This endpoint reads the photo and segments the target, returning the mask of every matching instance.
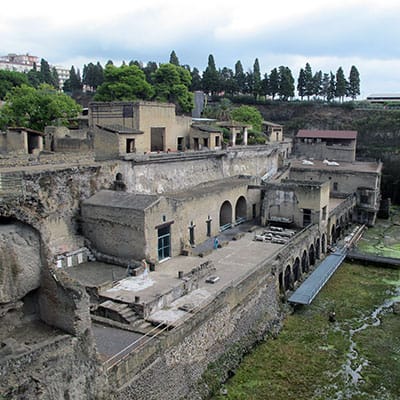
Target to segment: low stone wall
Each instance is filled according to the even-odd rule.
[[[282,317],[276,278],[270,271],[270,264],[259,266],[236,284],[227,287],[218,296],[188,319],[161,339],[152,340],[139,350],[134,352],[116,365],[109,367],[108,373],[110,385],[116,389],[118,399],[154,399],[173,400],[186,398],[195,399],[202,399],[229,376],[238,366],[243,356],[258,342],[270,334],[275,334],[280,328]]]

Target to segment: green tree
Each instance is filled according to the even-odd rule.
[[[252,78],[253,80],[252,89],[252,93],[255,99],[256,99],[262,94],[261,81],[261,75],[259,62],[258,58],[256,58],[253,67],[253,74]]]
[[[51,71],[53,85],[55,88],[60,89],[60,85],[59,76],[56,68],[52,66]]]
[[[75,69],[73,65],[70,70],[69,77],[64,83],[64,87],[63,88],[64,92],[74,93],[79,92],[82,90],[83,86],[79,71],[79,70],[75,71]]]
[[[41,83],[41,76],[40,71],[37,70],[37,66],[35,62],[32,69],[28,71],[27,75],[28,81],[30,85],[36,88],[38,88]]]
[[[203,88],[206,92],[208,92],[212,94],[215,94],[220,91],[220,77],[215,64],[214,58],[212,54],[210,54],[208,58],[208,65],[203,74],[202,80]]]
[[[154,94],[154,88],[146,81],[144,72],[140,68],[135,65],[117,67],[109,63],[104,70],[104,83],[98,87],[96,94],[93,98],[97,101],[118,101],[142,99],[151,99]]]
[[[335,97],[338,97],[342,102],[345,95],[346,97],[347,91],[347,83],[342,67],[339,67],[336,73],[336,84]]]
[[[282,66],[280,66],[278,70],[279,78],[279,95],[282,100],[287,100],[292,97],[294,97],[294,89],[295,91],[294,83],[294,79],[292,75],[291,71],[288,67]]]
[[[202,79],[199,71],[195,66],[191,72],[191,76],[192,80],[190,88],[191,91],[195,91],[203,89],[202,88]]]
[[[261,131],[263,119],[261,114],[256,108],[252,106],[243,105],[232,110],[231,116],[234,121],[245,123],[251,125],[253,130],[259,132]]]
[[[224,67],[220,72],[220,80],[221,90],[230,95],[233,96],[236,91],[236,86],[233,72],[230,68]]]
[[[273,68],[275,69],[272,69],[270,74],[269,77],[269,92],[272,97],[273,101],[275,97],[279,92],[280,82],[280,77],[277,68]]]
[[[351,97],[354,101],[359,94],[360,96],[360,76],[358,71],[354,64],[351,68],[349,78],[348,93],[350,97]]]
[[[320,96],[322,93],[322,80],[323,78],[322,71],[319,71],[315,73],[313,77],[313,91],[315,96]]]
[[[238,60],[235,65],[235,70],[234,77],[236,89],[238,93],[245,93],[246,89],[246,76],[244,72],[242,64],[240,60]]]
[[[327,100],[330,101],[334,99],[336,95],[336,84],[335,75],[331,72],[330,71],[330,76],[328,89],[327,94]]]
[[[189,90],[191,82],[191,77],[190,73],[186,68],[169,63],[165,64],[162,64],[157,70],[154,75],[154,82],[155,96],[156,100],[171,102],[177,105],[178,111],[189,112],[193,109],[194,103],[193,95]]]
[[[269,94],[270,96],[269,79],[268,74],[266,73],[265,72],[264,77],[261,82],[261,93],[266,99]]]
[[[305,72],[303,68],[301,68],[299,72],[297,87],[298,94],[302,100],[305,95],[306,91],[306,85]]]
[[[321,91],[321,96],[325,99],[327,99],[328,95],[329,88],[330,82],[330,76],[328,73],[324,73],[322,78]]]
[[[153,61],[149,61],[143,69],[142,69],[145,74],[145,75],[147,82],[151,84],[152,85],[154,85],[154,75],[158,68],[158,64],[157,63]]]
[[[314,83],[313,78],[312,69],[309,63],[306,63],[304,71],[304,88],[305,86],[304,95],[307,96],[308,101],[313,94],[314,96]]]
[[[54,78],[52,74],[51,69],[48,62],[44,59],[42,57],[40,65],[40,79],[41,83],[45,83],[53,86],[58,88],[58,81],[54,83]]]
[[[0,100],[4,100],[6,95],[13,87],[20,86],[23,84],[28,84],[28,78],[26,74],[19,72],[3,70],[0,70]]]
[[[82,76],[82,82],[88,89],[92,91],[96,91],[97,87],[103,82],[104,78],[103,73],[103,69],[100,64],[99,61],[96,65],[92,63],[87,64],[89,65],[84,65]]]
[[[7,126],[22,126],[42,131],[48,124],[61,124],[66,125],[69,119],[77,116],[82,108],[71,98],[63,93],[58,92],[55,88],[47,84],[43,84],[37,89],[22,83],[22,86],[15,87],[6,95],[6,103],[0,110],[0,119],[3,123],[2,130]]]
[[[180,66],[180,63],[178,58],[174,50],[173,50],[170,55],[169,63],[177,66]]]

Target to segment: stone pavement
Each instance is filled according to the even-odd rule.
[[[237,240],[233,240],[227,245],[212,251],[208,256],[202,258],[197,256],[180,256],[165,260],[156,266],[156,270],[151,272],[147,276],[127,277],[112,288],[102,291],[101,296],[121,302],[134,303],[138,295],[141,303],[149,303],[182,284],[182,279],[178,278],[178,271],[182,271],[184,275],[207,261],[211,261],[216,269],[210,274],[220,277],[215,284],[206,283],[205,278],[200,280],[199,286],[214,296],[226,287],[242,277],[268,258],[281,249],[282,245],[265,242],[253,241],[256,232],[244,232],[244,236]],[[231,233],[227,232],[218,236],[221,243]],[[261,226],[258,231],[262,231]]]

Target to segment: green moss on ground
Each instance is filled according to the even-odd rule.
[[[400,398],[400,317],[389,311],[382,316],[381,326],[371,327],[354,335],[357,350],[362,359],[368,360],[368,365],[361,370],[362,382],[355,387],[350,385],[343,371],[350,345],[349,330],[359,328],[363,323],[362,318],[371,314],[373,310],[393,295],[396,285],[400,283],[400,272],[396,270],[362,266],[351,264],[344,264],[335,274],[310,306],[301,307],[286,319],[283,329],[277,338],[269,340],[257,347],[250,355],[245,358],[236,374],[225,386],[229,394],[213,397],[217,400],[227,399],[244,400],[296,400],[357,399],[392,400]],[[333,323],[328,322],[328,312],[335,309],[337,321]]]
[[[362,238],[357,245],[357,249],[362,252],[374,254],[387,257],[400,258],[400,207],[396,206],[391,208],[391,215],[389,221],[385,220],[377,220],[375,226],[367,229],[364,233]]]

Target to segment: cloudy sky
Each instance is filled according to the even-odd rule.
[[[271,1],[261,0],[126,0],[84,1],[70,0],[62,2],[22,0],[7,2],[7,7],[2,7],[0,15],[0,55],[11,53],[29,53],[46,59],[50,64],[81,68],[85,64],[99,61],[103,64],[110,59],[116,64],[132,60],[168,62],[171,51],[175,50],[181,63],[197,67],[201,72],[206,68],[209,53],[213,55],[218,68],[229,67],[233,69],[237,60],[241,60],[245,69],[252,68],[255,58],[259,59],[262,73],[269,72],[272,68],[284,65],[290,67],[296,80],[300,69],[308,61],[314,71],[335,72],[340,65],[348,76],[352,64],[358,68],[361,78],[361,98],[373,93],[400,93],[400,0],[290,0]]]

